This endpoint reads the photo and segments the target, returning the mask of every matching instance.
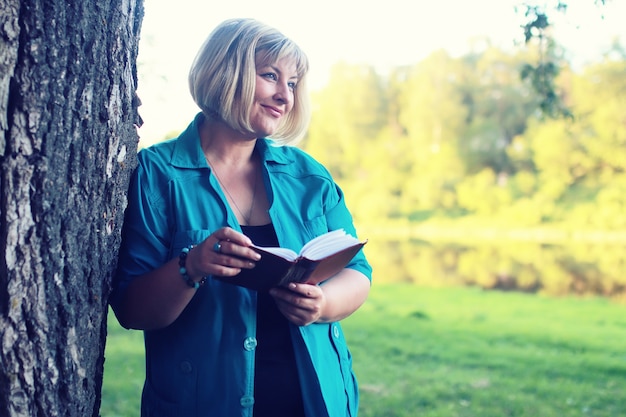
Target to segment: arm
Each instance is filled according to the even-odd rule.
[[[357,310],[366,300],[371,286],[369,279],[361,273],[355,270],[346,268],[332,278],[320,285],[300,284],[292,283],[286,288],[273,288],[270,293],[276,301],[278,308],[287,319],[297,325],[304,326],[313,323],[325,323],[338,321],[347,317]]]
[[[134,279],[125,290],[115,308],[115,313],[121,325],[128,328],[147,330],[165,327],[175,321],[195,295],[196,290],[187,284],[181,276],[178,256],[159,268]],[[196,282],[203,277],[211,274],[223,276],[236,276],[242,268],[251,268],[255,266],[253,260],[257,260],[261,257],[250,248],[251,242],[248,237],[230,228],[222,228],[215,232],[200,244],[189,252],[185,264],[189,276]],[[223,245],[220,253],[215,252],[213,248],[218,241]]]
[[[270,293],[274,298],[281,313],[294,324],[302,326],[317,322],[324,323],[337,321],[349,316],[361,306],[368,296],[371,283],[371,267],[367,261],[363,249],[356,254],[347,267],[333,277],[318,285],[302,284],[290,284],[286,287],[270,289]],[[314,237],[333,230],[343,229],[352,236],[357,236],[351,215],[346,205],[342,190],[334,182],[330,173],[322,166],[316,163],[311,170],[321,175],[313,175],[307,190],[320,191],[321,207],[311,207],[311,212],[325,216],[325,222],[317,224],[317,228],[313,232]],[[281,236],[285,242],[289,240],[291,247],[299,247],[312,237],[303,232],[301,234],[293,233],[289,236]],[[309,219],[310,213],[300,220]],[[288,202],[288,196],[282,196]]]
[[[315,322],[333,322],[341,320],[347,317],[357,310],[365,301],[368,297],[371,286],[370,280],[363,274],[353,269],[346,268],[340,274],[320,285],[325,299],[325,304],[320,316]]]

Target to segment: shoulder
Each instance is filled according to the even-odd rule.
[[[206,162],[200,146],[200,140],[198,132],[198,125],[201,114],[198,115],[178,137],[160,142],[143,149],[138,154],[138,159],[140,166],[149,167],[163,170],[190,169],[207,168]]]
[[[177,139],[170,139],[165,141],[156,143],[149,146],[141,149],[138,153],[138,158],[140,163],[146,163],[151,164],[158,163],[164,161],[170,161],[175,147],[175,143]]]
[[[169,177],[171,174],[171,162],[173,151],[173,140],[162,142],[140,150],[137,155],[138,164],[137,167],[137,174],[140,178],[143,177],[145,182],[151,183],[156,181],[159,182],[163,181],[163,177]],[[149,178],[152,180],[147,180]]]
[[[140,154],[158,154],[167,153],[171,154],[174,148],[175,144],[180,138],[179,136],[172,138],[168,139],[154,143],[146,147],[141,148],[139,151]]]

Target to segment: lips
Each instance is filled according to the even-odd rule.
[[[280,109],[276,107],[272,106],[263,106],[271,115],[277,118],[281,117],[283,115],[283,111]]]

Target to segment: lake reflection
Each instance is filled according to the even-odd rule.
[[[374,282],[411,282],[424,285],[473,285],[487,289],[520,291],[553,295],[599,295],[626,299],[626,246],[620,245],[577,244],[567,245],[549,245],[525,242],[481,242],[475,245],[435,242],[378,240],[373,238],[366,247],[366,253],[374,269]]]

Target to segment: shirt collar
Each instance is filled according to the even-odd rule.
[[[201,146],[200,141],[199,128],[204,116],[201,112],[196,115],[194,119],[180,135],[175,143],[171,161],[172,165],[181,168],[208,168],[208,164]]]
[[[193,169],[204,168],[209,168],[203,151],[200,144],[200,140],[199,129],[204,117],[203,112],[199,112],[188,126],[180,135],[175,143],[171,161],[172,165],[181,168],[189,168]],[[276,146],[274,142],[270,139],[263,138],[257,140],[256,147],[259,154],[264,162],[280,164],[288,164],[294,161],[284,151],[282,146]]]
[[[261,157],[262,160],[267,163],[272,163],[284,165],[293,162],[293,159],[284,151],[285,146],[277,146],[273,140],[264,138],[257,140],[256,147],[257,151]]]

